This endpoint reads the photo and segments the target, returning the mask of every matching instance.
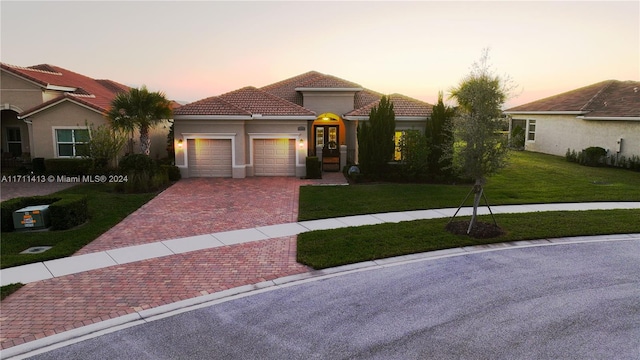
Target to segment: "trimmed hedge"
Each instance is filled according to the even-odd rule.
[[[309,179],[318,179],[322,178],[321,165],[321,163],[318,157],[307,157],[306,160],[306,178]]]
[[[165,171],[168,176],[168,180],[171,181],[177,181],[181,179],[181,175],[180,170],[177,166],[173,165],[160,165],[160,168],[164,171]]]
[[[93,167],[93,160],[89,158],[55,158],[51,159],[45,159],[44,163],[47,174],[58,175],[78,176],[91,174]]]
[[[1,232],[9,232],[15,230],[13,224],[13,213],[22,208],[30,206],[43,205],[49,205],[51,221],[51,228],[54,230],[65,230],[84,223],[89,217],[87,198],[83,195],[75,195],[69,194],[54,197],[50,196],[37,196],[16,198],[5,201],[0,204],[0,210]]]

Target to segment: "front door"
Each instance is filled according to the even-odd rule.
[[[339,143],[339,130],[338,132],[339,126],[335,125],[317,125],[315,128],[315,148],[316,152],[322,150],[326,144],[333,143],[330,145],[337,147]]]

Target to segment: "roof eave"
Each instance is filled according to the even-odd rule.
[[[303,87],[298,87],[294,90],[304,92],[304,91],[323,92],[358,92],[364,90],[364,89],[360,87],[358,88],[323,88]]]
[[[194,115],[186,114],[174,114],[173,117],[174,120],[251,120],[253,116],[249,115],[205,115],[199,114],[201,115],[192,114]]]
[[[503,111],[503,113],[508,114],[522,114],[543,115],[580,115],[588,113],[588,111]]]
[[[25,119],[38,113],[46,110],[56,106],[64,101],[68,101],[85,108],[103,115],[107,111],[103,109],[98,109],[97,107],[91,106],[76,99],[64,96],[60,96],[57,100],[54,100],[50,103],[43,106],[41,105],[26,111],[18,115],[18,119]]]
[[[577,118],[582,120],[601,121],[608,121],[606,120],[613,121],[640,121],[640,116],[603,116],[599,117],[587,116],[577,116]]]

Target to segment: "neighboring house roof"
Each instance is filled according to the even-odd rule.
[[[607,80],[553,96],[505,110],[506,114],[527,114],[531,113],[560,114],[575,114],[587,119],[640,119],[640,81],[629,81]]]
[[[1,68],[6,71],[36,84],[44,89],[59,91],[60,96],[30,109],[25,110],[19,117],[28,116],[63,101],[70,101],[84,105],[94,110],[102,113],[107,112],[111,102],[117,93],[129,91],[129,87],[111,80],[101,79],[97,80],[54,65],[44,64],[36,65],[28,67],[21,67],[4,63],[0,63]]]
[[[398,93],[389,95],[389,99],[393,106],[394,112],[396,117],[429,117],[432,112],[433,105],[421,101]],[[380,98],[376,101],[368,104],[362,107],[345,114],[346,117],[358,117],[369,116],[371,110],[374,106],[378,106],[380,102]]]
[[[226,93],[216,97],[212,97],[197,101],[183,106],[175,111],[173,115],[251,115],[274,116],[315,116],[315,113],[301,106],[269,93],[263,90],[252,87],[246,87]]]
[[[368,117],[371,107],[377,104],[383,94],[364,88],[358,84],[330,75],[323,74],[316,71],[311,71],[259,88],[247,87],[218,96],[204,99],[186,105],[173,113],[177,115],[247,115],[252,114],[292,116],[299,116],[318,115],[303,107],[303,98],[302,91],[354,91],[354,110],[344,115],[361,116]],[[432,105],[400,94],[394,94],[389,97],[394,104],[395,116],[418,117],[428,117],[431,113]]]

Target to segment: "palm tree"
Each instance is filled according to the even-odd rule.
[[[144,84],[140,89],[132,88],[128,92],[118,93],[111,103],[111,108],[106,116],[110,119],[113,127],[131,132],[137,128],[140,133],[141,152],[146,155],[150,155],[150,143],[149,130],[164,119],[170,119],[172,115],[171,103],[162,92],[149,92]]]

